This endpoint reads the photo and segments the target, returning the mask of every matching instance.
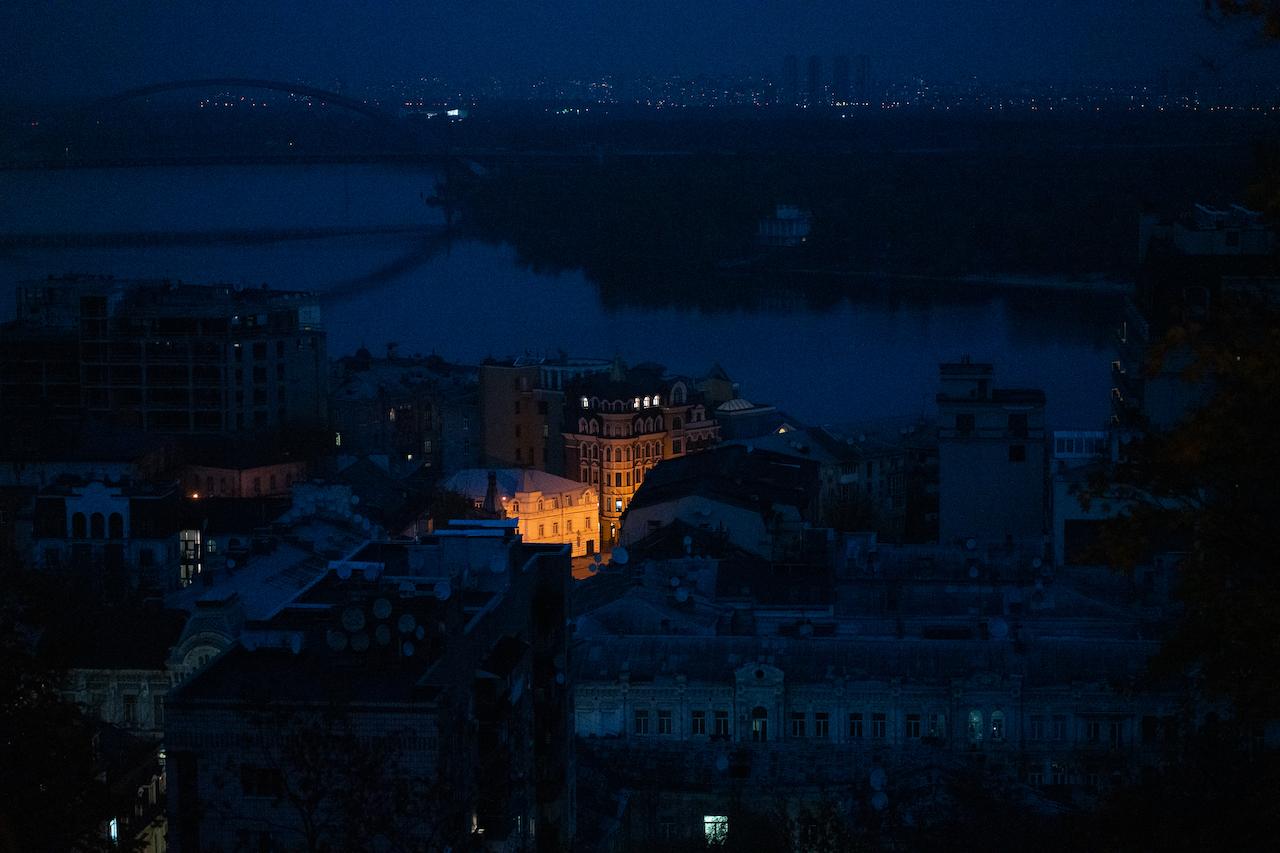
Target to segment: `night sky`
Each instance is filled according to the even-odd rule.
[[[1247,21],[1216,27],[1202,19],[1199,0],[658,0],[12,0],[0,4],[0,102],[93,98],[147,83],[218,76],[246,76],[347,86],[354,92],[398,80],[437,77],[455,81],[495,76],[505,82],[614,75],[625,77],[718,74],[780,77],[784,54],[822,55],[828,74],[832,55],[868,55],[877,80],[997,81],[1160,81],[1224,62],[1232,75],[1253,76],[1274,69],[1275,55],[1255,52],[1231,63],[1252,30]]]

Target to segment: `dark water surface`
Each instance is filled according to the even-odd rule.
[[[231,282],[322,292],[331,357],[349,353],[363,344],[376,353],[395,341],[403,354],[435,352],[459,362],[526,354],[622,355],[630,364],[653,359],[676,371],[699,376],[717,362],[740,384],[741,395],[757,403],[773,403],[804,423],[829,423],[924,411],[931,414],[939,362],[966,356],[995,363],[998,386],[1044,388],[1052,427],[1093,429],[1107,420],[1111,342],[1118,314],[1118,294],[1053,288],[993,287],[956,282],[872,281],[850,286],[851,298],[819,311],[795,301],[729,311],[602,306],[596,286],[578,273],[545,275],[520,267],[510,247],[466,241],[445,244],[439,214],[424,203],[437,179],[429,168],[377,165],[328,166],[192,167],[0,173],[0,235],[79,235],[61,245],[10,243],[0,253],[0,284],[76,271],[127,278],[172,278],[194,283]],[[333,236],[260,243],[253,233],[308,228]],[[12,320],[15,303],[5,299],[0,319]],[[237,239],[210,239],[214,232],[239,232]],[[135,235],[167,234],[159,243]]]

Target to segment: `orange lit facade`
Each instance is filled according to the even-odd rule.
[[[616,540],[622,514],[648,471],[661,460],[680,456],[719,443],[719,431],[713,413],[688,378],[667,376],[659,365],[641,365],[628,370],[618,361],[611,373],[586,377],[566,391],[564,426],[566,475],[600,490],[600,536],[603,544]]]

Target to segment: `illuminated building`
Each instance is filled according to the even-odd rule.
[[[493,471],[471,469],[457,472],[444,481],[441,488],[467,496],[481,509],[489,492],[491,479],[494,492],[495,510],[518,522],[517,529],[525,542],[539,544],[555,543],[572,545],[574,557],[595,553],[600,540],[599,521],[599,500],[597,487],[543,472],[529,469],[504,469]]]
[[[85,414],[154,433],[227,433],[324,421],[328,364],[325,335],[315,294],[226,285],[196,286],[168,280],[118,280],[108,276],[70,275],[21,283],[17,289],[17,319],[0,332],[0,406],[9,415],[20,412],[65,419]]]
[[[568,474],[576,471],[579,482],[597,487],[600,495],[600,529],[604,543],[616,540],[622,514],[648,471],[661,460],[678,457],[718,443],[720,433],[713,414],[690,378],[667,375],[664,367],[649,362],[630,369],[619,359],[608,374],[596,374],[578,379],[567,389],[564,415],[565,469]]]

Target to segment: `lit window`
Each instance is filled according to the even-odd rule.
[[[643,403],[644,407],[650,407],[651,403],[651,397],[645,396]]]
[[[977,742],[982,739],[983,723],[983,717],[980,711],[973,710],[969,713],[967,726],[968,736],[970,741]]]
[[[615,509],[617,512],[621,512],[623,508],[623,502],[620,498],[615,501]]]
[[[659,398],[656,394],[653,398],[653,404],[654,406],[658,406],[660,405],[659,401]]]
[[[335,433],[335,446],[341,446],[342,440],[340,431],[339,433]]]
[[[581,407],[585,409],[589,407],[589,401],[587,397],[583,396],[580,400]]]
[[[991,716],[991,739],[994,741],[1002,741],[1004,738],[1005,717],[1001,711],[994,711]]]

